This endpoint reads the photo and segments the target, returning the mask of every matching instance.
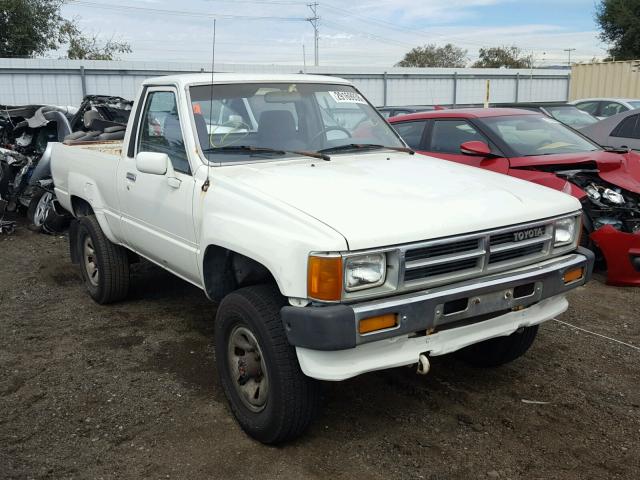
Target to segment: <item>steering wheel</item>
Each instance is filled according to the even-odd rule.
[[[335,125],[337,126],[330,126],[326,127],[321,131],[312,137],[311,142],[311,144],[315,144],[319,139],[322,135],[326,135],[328,132],[333,131],[341,131],[346,134],[348,138],[352,138],[350,131],[345,128]]]

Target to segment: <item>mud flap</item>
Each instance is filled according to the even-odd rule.
[[[70,223],[69,232],[68,236],[70,257],[72,264],[80,264],[80,253],[77,248],[78,242],[77,243],[78,229],[78,220],[75,218],[73,218]]]

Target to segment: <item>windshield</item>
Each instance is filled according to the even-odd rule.
[[[402,141],[376,111],[353,87],[344,85],[293,83],[271,83],[267,84],[240,84],[196,86],[189,88],[198,140],[207,159],[216,163],[244,162],[296,155],[294,151],[311,152],[356,144],[360,145],[371,144],[393,147],[404,147]],[[265,149],[259,151],[255,149],[230,147],[259,147]]]
[[[561,122],[574,128],[580,128],[598,122],[598,119],[593,116],[592,115],[573,106],[550,106],[545,108],[553,117]]]
[[[639,109],[640,107],[640,101],[629,101],[626,103],[629,103],[632,107],[634,109]]]
[[[492,117],[483,119],[484,124],[503,140],[518,156],[531,156],[570,153],[599,150],[599,148],[575,132],[558,121],[542,115],[516,115],[512,116]]]

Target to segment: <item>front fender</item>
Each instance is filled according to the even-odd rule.
[[[282,294],[288,297],[307,298],[307,261],[310,251],[343,251],[347,249],[347,243],[344,237],[326,225],[294,208],[253,191],[239,189],[232,185],[227,188],[215,182],[213,187],[204,198],[202,209],[200,252],[199,265],[203,268],[205,252],[208,246],[218,246],[243,255],[257,262],[266,268],[275,279]]]

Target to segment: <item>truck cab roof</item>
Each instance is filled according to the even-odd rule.
[[[143,83],[144,86],[157,86],[171,84],[180,87],[193,85],[210,84],[247,83],[321,83],[351,85],[351,82],[341,78],[329,76],[298,74],[263,74],[213,73],[199,73],[195,74],[185,74],[171,75],[146,79]]]

